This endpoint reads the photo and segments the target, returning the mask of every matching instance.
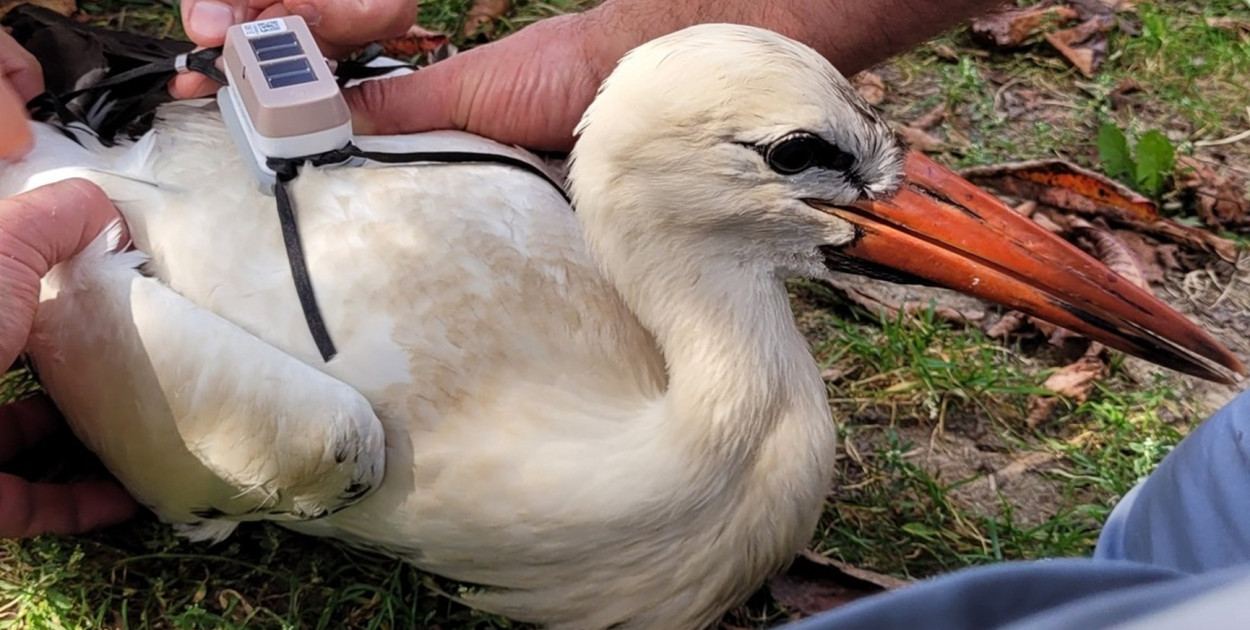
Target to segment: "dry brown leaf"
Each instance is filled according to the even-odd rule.
[[[767,582],[772,598],[789,610],[809,616],[847,604],[867,596],[905,586],[908,582],[839,562],[804,549],[797,557],[785,573],[774,577]]]
[[[1108,39],[1106,34],[1114,23],[1114,18],[1110,16],[1095,16],[1072,28],[1045,34],[1046,40],[1087,77],[1092,77],[1107,55]]]
[[[1028,316],[1019,311],[1009,311],[985,330],[985,334],[992,338],[1005,338],[1023,328],[1028,321]]]
[[[1184,225],[1168,219],[1163,219],[1152,222],[1125,221],[1124,225],[1132,229],[1176,243],[1189,248],[1214,254],[1227,262],[1236,263],[1238,259],[1238,247],[1236,243],[1228,239],[1222,238],[1205,230]]]
[[[1030,400],[1029,411],[1026,421],[1027,427],[1036,427],[1046,420],[1057,405],[1061,397],[1070,398],[1079,404],[1085,401],[1097,380],[1103,376],[1107,367],[1101,356],[1103,347],[1096,342],[1091,344],[1090,349],[1078,360],[1056,371],[1043,383],[1043,387],[1054,392],[1057,396],[1041,397],[1034,397]]]
[[[1015,213],[1027,218],[1031,218],[1040,205],[1035,201],[1031,200],[1026,200],[1011,208]]]
[[[1104,175],[1061,160],[1040,160],[969,168],[960,173],[972,182],[1023,199],[1029,199],[1047,205],[1097,216],[1110,215],[1117,218],[1153,221],[1160,217],[1155,203]]]
[[[861,96],[871,105],[877,105],[884,101],[886,93],[886,87],[882,78],[878,75],[871,72],[865,71],[857,74],[852,77],[851,82]]]
[[[945,118],[947,114],[947,110],[945,104],[940,104],[914,120],[910,125],[918,129],[927,130],[941,123]]]
[[[1068,6],[1056,5],[1050,2],[1043,2],[1033,6],[1021,8],[1004,8],[990,12],[975,20],[971,25],[971,32],[974,38],[985,46],[1002,49],[1019,47],[1047,28],[1064,24],[1079,17],[1077,11]]]
[[[1095,16],[1114,16],[1117,12],[1133,10],[1136,0],[1065,0],[1077,10],[1082,20]]]
[[[935,55],[939,58],[948,61],[957,62],[961,59],[961,55],[951,46],[944,44],[935,44],[932,48]]]
[[[1208,226],[1238,230],[1250,227],[1250,203],[1247,199],[1247,180],[1232,171],[1218,172],[1209,165],[1187,156],[1178,158],[1178,188],[1193,198],[1200,218]]]
[[[1161,244],[1137,232],[1126,230],[1115,230],[1114,233],[1119,240],[1132,250],[1137,259],[1141,263],[1143,274],[1148,283],[1159,283],[1164,281],[1166,270],[1180,268],[1175,256],[1177,248],[1176,244]]]
[[[873,313],[883,312],[890,316],[897,316],[900,312],[910,315],[926,313],[932,308],[934,317],[958,325],[974,325],[985,317],[985,313],[978,311],[965,313],[953,308],[927,302],[911,301],[900,303],[878,298],[860,290],[856,284],[860,281],[858,276],[837,276],[823,282],[828,286],[840,292],[850,301]]]
[[[1132,105],[1139,100],[1138,96],[1144,92],[1143,88],[1139,82],[1131,78],[1127,78],[1119,81],[1109,96],[1113,109],[1123,109]]]
[[[471,37],[478,34],[484,34],[489,35],[493,34],[495,21],[511,10],[511,0],[474,0],[473,4],[466,15],[462,33],[466,37]]]
[[[1036,223],[1048,231],[1057,234],[1062,234],[1067,230],[1063,225],[1052,218],[1054,215],[1051,213],[1044,213],[1035,211],[1031,217]]]
[[[1238,246],[1235,242],[1218,236],[1204,229],[1184,225],[1167,218],[1160,218],[1153,220],[1141,220],[1129,217],[1124,212],[1114,211],[1103,213],[1077,207],[1076,210],[1088,215],[1102,218],[1127,229],[1193,250],[1214,254],[1226,261],[1235,263],[1238,258]],[[1073,223],[1074,217],[1059,212],[1073,209],[1047,205],[1044,212],[1039,212],[1034,215],[1033,220],[1045,226],[1047,223],[1057,226],[1061,229],[1050,231],[1065,232]]]
[[[902,137],[911,149],[922,152],[933,152],[942,149],[945,145],[944,141],[930,134],[922,128],[907,125],[897,127],[897,131]]]
[[[1050,451],[1040,451],[1028,453],[993,472],[991,476],[997,484],[1005,484],[1041,466],[1057,461],[1063,457],[1061,453]]]
[[[1212,28],[1229,30],[1244,36],[1250,35],[1250,20],[1228,17],[1208,17],[1206,20],[1207,25]]]
[[[0,0],[0,17],[2,17],[11,10],[20,5],[28,4],[40,7],[54,11],[64,16],[72,16],[77,10],[77,4],[76,0]]]
[[[377,42],[383,49],[385,55],[398,58],[409,58],[433,52],[449,43],[449,37],[445,34],[425,29],[418,25],[412,25],[404,35]]]
[[[1078,245],[1088,253],[1101,261],[1114,272],[1140,288],[1150,290],[1142,264],[1132,249],[1109,231],[1090,224],[1081,220],[1079,225],[1072,226],[1071,231]]]

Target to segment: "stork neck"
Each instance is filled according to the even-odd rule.
[[[762,265],[752,266],[733,255],[698,254],[708,248],[688,246],[683,251],[660,239],[650,241],[610,271],[619,289],[642,323],[654,334],[668,363],[669,385],[665,403],[667,428],[702,452],[714,453],[722,461],[750,465],[765,446],[809,452],[813,448],[833,453],[833,431],[824,386],[805,339],[796,328],[784,284],[774,271]],[[781,434],[806,444],[774,444]],[[682,251],[680,262],[671,252]]]

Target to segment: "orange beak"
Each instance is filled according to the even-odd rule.
[[[1076,332],[1130,354],[1185,373],[1228,384],[1236,383],[1246,370],[1238,359],[1226,348],[1175,310],[1070,244],[1006,207],[1001,201],[915,151],[908,156],[905,166],[907,182],[892,199],[860,202],[846,207],[813,205],[857,226],[860,237],[846,246],[826,248],[827,262],[832,268],[910,282],[922,282],[941,286],[1013,308]]]

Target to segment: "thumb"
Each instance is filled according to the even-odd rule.
[[[4,296],[5,306],[0,315],[0,368],[6,369],[25,347],[39,302],[40,280],[51,267],[72,257],[95,239],[108,224],[120,216],[104,192],[96,186],[84,180],[68,180],[34,189],[14,197],[0,200],[0,295]]]
[[[464,59],[472,56],[471,51],[420,69],[410,74],[394,78],[365,81],[343,92],[352,112],[354,132],[364,135],[413,133],[440,129],[464,129],[468,118],[467,104],[472,102],[471,95],[465,94],[463,89]]]
[[[231,25],[245,21],[249,13],[248,0],[182,0],[180,8],[183,27],[188,37],[198,46],[209,47],[222,45],[225,39],[226,31]]]

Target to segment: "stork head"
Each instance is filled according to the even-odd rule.
[[[578,126],[570,173],[573,195],[588,238],[610,276],[688,257],[704,268],[718,264],[733,273],[826,277],[832,271],[856,273],[901,282],[940,285],[1015,308],[1167,367],[1219,381],[1234,383],[1245,368],[1227,349],[1167,305],[943,167],[906,148],[899,138],[828,61],[806,46],[769,31],[740,25],[708,24],[688,28],[646,43],[623,57]]]

